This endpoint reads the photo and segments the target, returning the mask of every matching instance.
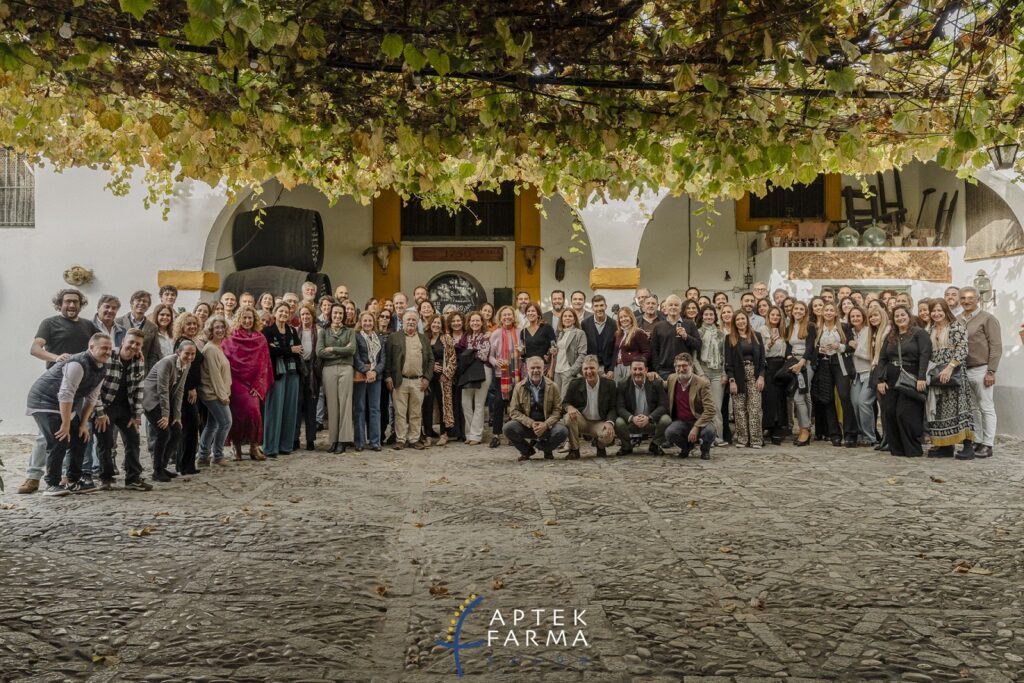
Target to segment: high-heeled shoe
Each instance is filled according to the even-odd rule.
[[[443,447],[447,444],[448,440],[448,434],[442,434],[435,444],[439,447]]]
[[[801,428],[799,432],[797,439],[794,445],[798,447],[804,447],[808,446],[811,440],[810,430]]]
[[[340,442],[334,442],[327,452],[333,454],[338,453],[338,449],[340,445]]]
[[[339,442],[338,447],[338,448],[335,453],[341,454],[345,453],[347,449],[348,445],[347,444],[343,442]]]
[[[498,447],[500,444],[500,438],[497,436],[493,436],[490,442],[489,447],[493,449]]]

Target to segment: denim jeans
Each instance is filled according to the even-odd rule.
[[[355,447],[360,448],[381,446],[380,415],[380,397],[382,380],[378,380],[372,383],[364,382],[354,382],[353,396]]]
[[[169,460],[176,452],[181,434],[181,426],[170,422],[165,429],[159,428],[158,423],[161,418],[161,410],[159,406],[146,412],[147,418],[150,430],[154,435],[154,448],[151,454],[154,473],[166,470]]]
[[[116,435],[120,433],[125,452],[124,457],[125,484],[140,480],[142,472],[140,457],[140,427],[129,428],[128,423],[134,416],[125,409],[119,409],[115,405],[107,407],[108,425],[104,432],[96,432],[94,440],[97,444],[97,453],[101,468],[99,476],[102,481],[114,481]]]
[[[870,372],[862,372],[855,376],[851,389],[851,401],[856,415],[858,432],[858,442],[862,444],[874,444],[876,439],[875,417],[874,406],[876,399],[876,387],[871,383]]]
[[[208,412],[208,419],[201,436],[198,456],[199,460],[208,460],[212,453],[213,461],[221,461],[224,456],[224,444],[232,423],[232,418],[229,405],[225,405],[216,400],[210,401],[204,399],[203,402]]]
[[[78,482],[82,474],[82,462],[85,450],[91,437],[83,440],[78,433],[82,421],[76,414],[72,417],[69,440],[58,441],[55,435],[61,425],[61,414],[41,412],[33,414],[46,445],[46,469],[45,480],[48,485],[57,486],[60,482],[62,465],[66,454],[70,454],[70,460],[67,476],[70,483]]]
[[[674,420],[665,431],[665,441],[667,445],[680,447],[683,455],[688,455],[695,444],[689,442],[688,435],[696,423],[691,421]],[[706,425],[699,430],[697,443],[710,448],[714,441],[716,434],[714,423]]]

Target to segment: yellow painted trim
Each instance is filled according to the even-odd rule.
[[[638,287],[640,282],[640,268],[595,268],[590,271],[590,288],[594,290],[601,289],[634,289]]]
[[[841,176],[837,174],[826,174],[824,179],[825,205],[825,220],[830,222],[842,220],[842,189]],[[749,193],[744,193],[743,197],[736,201],[735,222],[737,231],[757,231],[761,226],[766,224],[774,227],[786,222],[781,218],[750,218],[750,200]],[[805,220],[812,220],[814,217],[804,217]]]
[[[384,190],[373,201],[372,238],[374,244],[391,244],[391,241],[401,246],[401,200],[398,194],[390,190]],[[390,298],[396,292],[401,291],[401,250],[391,253],[386,274],[381,270],[376,258],[372,254],[368,256],[372,261],[372,288],[376,298]]]
[[[540,301],[542,257],[538,255],[532,274],[528,271],[522,246],[541,246],[540,221],[540,213],[537,207],[538,197],[536,188],[522,187],[515,199],[515,292],[527,291],[533,301]]]
[[[220,275],[215,272],[206,271],[160,270],[157,277],[159,287],[170,285],[176,287],[180,290],[196,290],[208,292],[218,291],[220,287]]]

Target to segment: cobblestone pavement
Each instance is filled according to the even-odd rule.
[[[475,594],[483,599],[466,617],[459,641],[464,644],[496,631],[494,644],[460,651],[466,678],[501,681],[736,681],[789,680],[1024,681],[1024,444],[1000,444],[995,458],[970,462],[895,458],[868,450],[815,448],[716,449],[712,461],[636,455],[624,458],[515,462],[513,450],[463,446],[341,455],[301,452],[270,463],[246,462],[168,483],[149,493],[117,491],[57,499],[16,495],[31,440],[11,437],[0,440],[8,487],[0,511],[0,679],[59,681],[257,680],[454,681],[454,654],[440,644],[461,604]],[[525,624],[511,625],[515,609],[566,609],[562,629],[545,612],[531,645]],[[569,643],[582,632],[588,647],[545,642],[564,628]],[[585,626],[571,622],[573,610],[583,610]],[[492,624],[497,608],[507,625]],[[506,642],[510,629],[521,647]]]

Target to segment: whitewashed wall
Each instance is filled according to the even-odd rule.
[[[50,300],[57,290],[67,286],[62,273],[73,264],[94,270],[96,280],[80,288],[90,300],[82,315],[91,319],[96,313],[95,303],[101,293],[117,294],[125,311],[132,291],[147,288],[156,298],[158,269],[201,269],[204,244],[211,226],[224,205],[224,193],[201,183],[185,183],[177,188],[166,223],[159,209],[145,210],[143,204],[145,193],[138,182],[128,196],[116,197],[104,188],[110,177],[102,171],[77,169],[58,174],[47,167],[36,169],[36,224],[34,228],[0,228],[0,312],[7,321],[7,329],[0,342],[0,354],[4,359],[5,391],[0,394],[0,434],[35,432],[35,422],[24,414],[28,389],[45,368],[43,363],[28,354],[40,320],[55,313]],[[182,305],[190,306],[197,298],[195,293],[182,293]]]

